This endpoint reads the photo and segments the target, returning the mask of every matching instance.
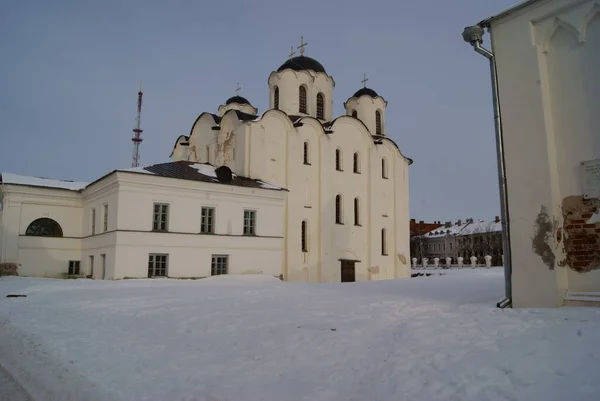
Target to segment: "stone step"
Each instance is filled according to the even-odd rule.
[[[600,292],[578,292],[568,291],[565,297],[564,302],[564,306],[583,306],[600,307]]]

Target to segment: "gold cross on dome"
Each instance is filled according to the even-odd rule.
[[[292,58],[295,54],[294,48],[295,47],[291,46],[291,51],[289,55],[290,61]]]
[[[300,54],[303,55],[305,50],[304,47],[309,43],[305,43],[303,40],[303,36],[301,36],[301,43],[299,47],[298,45],[298,49],[300,49]]]
[[[239,92],[241,88],[239,85],[239,81],[237,84],[236,91],[237,96],[239,96]]]
[[[368,79],[366,75],[366,73],[362,75],[364,76],[364,77],[362,81],[361,81],[363,84],[366,89],[366,83],[368,80]]]

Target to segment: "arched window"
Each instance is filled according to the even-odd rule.
[[[317,118],[323,120],[325,119],[324,114],[324,96],[322,93],[318,93],[316,98],[317,102]]]
[[[351,117],[357,118],[357,111],[355,110],[353,110],[351,114],[353,116]]]
[[[306,89],[304,86],[300,86],[299,89],[299,112],[302,113],[307,113],[307,96]]]
[[[343,212],[342,195],[336,195],[335,202],[335,210],[336,214],[335,218],[337,224],[343,224]]]
[[[39,218],[34,221],[27,227],[25,235],[28,236],[34,236],[57,237],[63,237],[63,233],[62,229],[58,223],[52,219],[48,218]]]
[[[342,154],[341,149],[337,148],[335,152],[335,162],[336,170],[341,171],[343,171],[342,164]]]
[[[309,142],[307,141],[304,142],[303,151],[303,162],[305,165],[309,165],[310,163],[310,149]]]
[[[382,229],[381,230],[381,253],[382,255],[386,255],[388,254],[387,250],[387,246],[386,229],[384,228]]]
[[[279,109],[279,88],[276,86],[275,85],[274,92],[274,107],[275,109]]]
[[[359,198],[355,198],[354,201],[354,225],[360,226],[360,202]]]
[[[308,221],[304,220],[301,224],[301,244],[302,252],[308,252]]]
[[[382,178],[388,179],[387,160],[384,158],[382,158],[382,163],[381,167],[382,171]]]
[[[378,109],[376,112],[375,118],[376,116],[376,135],[382,135],[382,128],[381,113]]]
[[[360,173],[360,157],[358,152],[356,152],[354,153],[353,162],[353,172],[356,173]]]

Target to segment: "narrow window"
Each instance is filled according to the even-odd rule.
[[[228,255],[212,255],[211,268],[211,275],[219,275],[228,274]]]
[[[343,213],[342,206],[343,208],[342,201],[342,197],[341,195],[337,195],[335,199],[335,210],[336,216],[335,216],[337,225],[338,224],[343,224]]]
[[[378,109],[376,112],[376,135],[382,135],[382,128],[381,113]]]
[[[342,154],[341,149],[337,148],[335,152],[335,160],[336,170],[341,171],[343,171],[342,166]]]
[[[357,112],[358,111],[354,110],[352,112],[352,117],[357,118]]]
[[[39,218],[30,223],[26,230],[25,235],[28,236],[35,236],[58,237],[63,237],[63,232],[61,227],[55,220],[48,218]]]
[[[274,107],[275,109],[279,109],[279,88],[276,86],[275,85],[274,92]]]
[[[89,271],[90,276],[93,277],[94,273],[94,255],[90,255],[88,261]]]
[[[309,165],[310,163],[310,156],[309,152],[310,152],[309,142],[305,141],[304,143],[303,150],[303,162],[305,165]]]
[[[299,89],[299,112],[302,113],[307,113],[307,98],[306,89],[304,86],[300,86]]]
[[[256,235],[256,211],[252,210],[244,210],[244,217],[243,234],[246,235]]]
[[[149,254],[148,273],[148,278],[157,277],[167,277],[167,272],[168,254]]]
[[[359,226],[360,226],[360,202],[359,198],[355,198],[354,201],[354,225]]]
[[[108,230],[108,204],[104,204],[103,207],[103,232],[109,231]]]
[[[308,252],[308,221],[304,220],[301,225],[301,244],[302,252]]]
[[[154,203],[153,224],[153,231],[164,232],[168,231],[168,210],[169,204]]]
[[[79,275],[80,273],[80,261],[69,261],[68,268],[68,275]]]
[[[96,232],[96,211],[94,207],[92,210],[91,208],[91,235],[94,235]]]
[[[204,162],[209,163],[210,163],[210,148],[208,144],[205,149],[205,153],[206,161]]]
[[[384,158],[382,158],[381,165],[382,174],[382,178],[387,179],[388,177],[387,164],[387,160]]]
[[[211,207],[202,207],[201,212],[201,228],[200,233],[207,233],[214,234],[214,213],[215,209]]]
[[[325,119],[324,114],[324,96],[322,93],[318,93],[317,96],[317,118],[323,120]]]
[[[356,173],[360,173],[360,157],[358,152],[355,152],[353,158],[353,172]]]
[[[384,255],[388,255],[387,246],[386,230],[384,227],[381,231],[381,254]]]

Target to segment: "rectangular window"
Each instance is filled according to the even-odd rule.
[[[153,224],[153,231],[166,232],[168,229],[168,212],[169,204],[154,203]]]
[[[71,275],[79,275],[80,273],[80,261],[69,261],[68,270],[68,274]]]
[[[149,254],[148,273],[148,278],[157,277],[166,277],[167,275],[168,254]]]
[[[103,207],[103,232],[109,231],[108,230],[108,204],[104,204]]]
[[[96,231],[96,211],[93,207],[91,210],[91,217],[90,215],[91,223],[91,235],[95,235]]]
[[[387,248],[387,241],[386,230],[385,228],[381,230],[381,254],[384,255],[388,255]]]
[[[252,210],[244,210],[244,217],[243,234],[246,235],[256,235],[256,211]]]
[[[228,274],[228,255],[212,255],[211,270],[211,275],[217,275]]]
[[[206,163],[210,163],[210,148],[208,144],[205,149],[205,151]]]
[[[92,255],[90,255],[88,261],[89,269],[89,273],[93,278],[94,272],[94,256]]]
[[[211,207],[202,207],[201,216],[201,228],[200,233],[214,233],[214,213],[215,209]]]

